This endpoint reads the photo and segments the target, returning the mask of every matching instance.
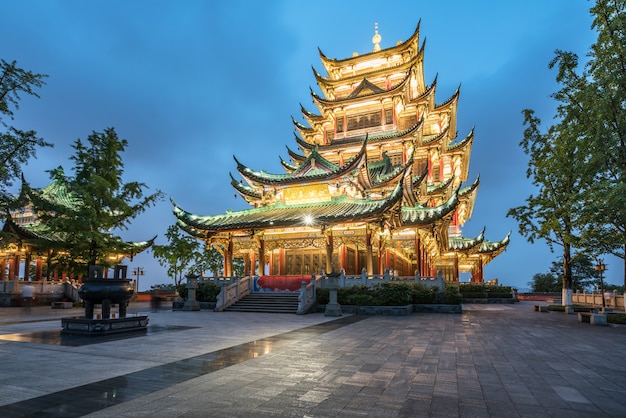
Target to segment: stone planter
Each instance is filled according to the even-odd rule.
[[[417,313],[445,313],[462,314],[462,304],[455,305],[447,304],[413,304],[413,311]]]

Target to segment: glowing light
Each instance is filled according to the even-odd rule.
[[[310,215],[305,215],[304,217],[304,221],[305,225],[312,225],[313,223],[313,217]]]

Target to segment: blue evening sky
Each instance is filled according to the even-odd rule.
[[[63,0],[5,0],[0,3],[1,59],[17,61],[22,68],[49,75],[46,86],[39,90],[40,99],[24,97],[13,124],[20,128],[33,130],[56,146],[42,151],[24,169],[25,178],[36,188],[49,184],[48,170],[60,165],[70,170],[71,143],[110,126],[130,142],[124,157],[126,181],[141,181],[168,194],[165,200],[138,217],[122,235],[129,240],[144,240],[158,234],[157,243],[164,244],[165,229],[175,222],[169,197],[193,214],[212,215],[248,207],[231,189],[229,172],[237,175],[233,155],[251,168],[281,174],[279,156],[288,159],[285,145],[297,150],[291,116],[302,122],[300,104],[315,112],[308,87],[318,91],[310,66],[323,73],[317,47],[332,59],[371,51],[375,22],[379,25],[383,49],[409,37],[421,18],[421,39],[426,39],[425,70],[427,84],[438,75],[437,103],[445,102],[461,85],[457,132],[462,138],[475,126],[469,183],[479,174],[481,182],[472,219],[465,225],[464,235],[474,237],[486,226],[486,239],[499,240],[513,230],[509,249],[485,268],[485,280],[497,278],[504,284],[525,289],[535,273],[546,272],[560,254],[552,253],[544,242],[530,244],[518,234],[517,222],[505,216],[509,208],[521,205],[533,189],[525,174],[527,159],[518,145],[522,137],[522,109],[531,107],[546,124],[552,120],[556,103],[548,96],[556,90],[555,72],[547,69],[556,49],[571,50],[583,58],[596,37],[590,28],[589,0],[534,0],[480,1],[455,0],[333,1],[265,1]],[[129,264],[131,268],[144,267],[146,274],[140,281],[140,290],[171,281],[149,253],[142,254]],[[606,256],[608,282],[622,284],[623,262]]]

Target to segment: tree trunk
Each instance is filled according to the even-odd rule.
[[[571,248],[570,244],[564,242],[563,247],[563,266],[564,268],[562,282],[562,306],[572,306],[572,281],[571,258]]]

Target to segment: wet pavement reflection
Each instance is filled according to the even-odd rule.
[[[0,334],[0,340],[18,342],[22,342],[46,344],[73,347],[78,347],[88,345],[121,340],[163,332],[170,331],[176,331],[192,329],[197,327],[179,326],[159,326],[149,325],[146,329],[130,332],[97,336],[63,335],[60,330],[50,330],[25,333]]]
[[[288,332],[274,336],[245,343],[224,349],[108,379],[0,407],[0,416],[10,417],[17,416],[31,416],[44,417],[48,416],[79,417],[186,381],[210,373],[262,356],[301,340],[317,336],[364,319],[366,316],[347,316],[331,321]],[[0,339],[68,345],[72,344],[71,338],[84,344],[105,342],[99,337],[61,336],[58,330],[58,336],[44,332],[37,332],[26,334],[9,334],[0,336]],[[174,331],[176,327],[163,327],[162,331]],[[147,332],[160,332],[153,328]]]

